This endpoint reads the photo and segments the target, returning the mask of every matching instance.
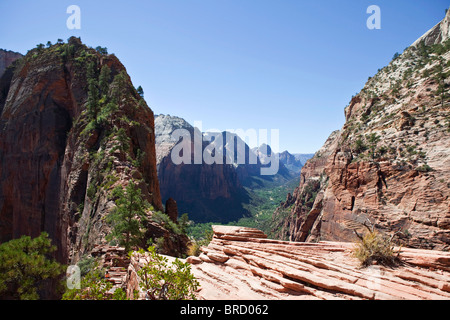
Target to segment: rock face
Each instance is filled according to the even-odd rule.
[[[207,247],[202,247],[203,253],[198,257],[190,257],[186,260],[192,264],[192,271],[200,283],[201,288],[197,293],[199,299],[237,300],[242,299],[326,299],[378,299],[382,300],[401,299],[415,300],[424,299],[450,299],[450,287],[448,281],[450,274],[450,253],[446,252],[402,248],[400,256],[405,264],[394,269],[376,265],[363,269],[359,267],[359,261],[352,257],[352,245],[348,243],[330,242],[307,243],[270,240],[260,231],[253,228],[213,226],[214,238]]]
[[[153,207],[147,212],[150,218],[154,210],[163,210],[157,176],[153,112],[136,92],[124,67],[114,55],[101,54],[83,45],[79,39],[72,37],[68,43],[58,44],[46,49],[33,49],[2,77],[0,92],[7,92],[0,100],[0,243],[24,235],[37,236],[43,231],[48,232],[58,249],[58,260],[70,265],[89,254],[95,245],[107,243],[105,237],[111,229],[104,218],[115,206],[115,197],[111,191],[116,187],[125,187],[132,178],[138,184],[143,196]],[[177,254],[174,248],[181,248],[186,240],[177,236],[171,237],[171,233],[150,220],[147,230],[147,239],[165,236],[168,253]],[[105,73],[102,81],[101,70],[106,70],[107,65],[110,74]]]
[[[168,115],[157,115],[155,122],[157,165],[162,200],[165,201],[170,197],[176,201],[179,214],[188,213],[189,218],[197,222],[206,222],[211,221],[224,222],[236,220],[248,213],[242,204],[248,201],[248,194],[243,188],[233,164],[207,164],[203,162],[199,164],[194,164],[194,136],[202,147],[201,154],[209,143],[203,141],[203,135],[198,129],[193,127],[183,119]],[[179,145],[188,144],[192,153],[188,156],[190,163],[175,164],[172,159],[171,152],[178,142],[172,140],[171,135],[176,129],[183,129],[190,133],[190,139],[183,140]]]
[[[165,208],[165,212],[173,222],[176,222],[178,218],[178,209],[177,204],[175,200],[171,198],[170,198],[166,201]]]
[[[340,131],[333,132],[325,144],[302,169],[300,184],[292,196],[274,213],[274,221],[278,223],[278,237],[294,241],[352,241],[355,235],[345,226],[345,221],[370,221],[380,230],[395,236],[398,242],[410,247],[443,250],[450,249],[450,161],[450,126],[449,101],[450,43],[448,39],[449,11],[445,19],[422,37],[368,81],[362,91],[353,98],[345,109],[346,123]]]
[[[23,56],[23,55],[17,52],[9,51],[1,49],[0,50],[0,78],[1,78],[6,69],[15,61]]]

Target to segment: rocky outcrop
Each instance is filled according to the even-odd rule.
[[[368,81],[362,91],[353,98],[345,109],[346,122],[341,130],[333,133],[323,147],[302,169],[300,184],[289,201],[275,212],[274,219],[278,224],[280,238],[296,241],[353,241],[354,235],[343,223],[348,220],[361,222],[369,220],[380,230],[395,236],[397,242],[409,247],[443,250],[450,249],[450,186],[448,182],[450,178],[450,137],[448,133],[450,129],[449,98],[448,94],[450,65],[450,43],[448,39],[449,12],[444,20],[421,38]]]
[[[445,18],[442,21],[432,28],[421,37],[414,42],[411,46],[418,46],[422,41],[427,46],[438,44],[443,42],[450,37],[450,19],[449,10],[447,10]]]
[[[23,56],[22,54],[17,52],[9,51],[2,49],[0,49],[0,78],[1,78],[7,68],[15,61]]]
[[[66,264],[73,264],[89,254],[95,245],[107,244],[105,237],[110,231],[110,225],[104,219],[115,206],[114,188],[127,186],[130,180],[136,181],[143,197],[153,206],[148,211],[149,221],[146,240],[164,237],[167,254],[181,254],[173,249],[184,246],[188,238],[177,235],[151,220],[152,212],[163,209],[157,176],[153,113],[136,91],[123,65],[115,56],[101,53],[82,44],[79,38],[71,37],[67,43],[59,43],[48,48],[37,48],[32,50],[2,78],[0,91],[8,93],[0,99],[0,203],[0,243],[23,235],[38,236],[43,230],[48,233],[57,247],[58,260]]]
[[[173,222],[176,222],[178,218],[178,209],[177,204],[175,200],[171,198],[170,198],[166,201],[165,206],[165,212]]]
[[[200,290],[196,293],[199,299],[235,300],[246,299],[264,300],[269,299],[340,299],[421,300],[450,300],[450,288],[448,281],[450,274],[450,254],[446,252],[402,248],[400,256],[404,264],[393,269],[378,265],[360,269],[358,260],[352,256],[352,244],[336,242],[301,243],[267,239],[261,231],[250,228],[222,226],[213,226],[214,236],[208,247],[202,247],[202,254],[198,257],[190,257],[186,260],[192,264],[192,271],[200,283]]]

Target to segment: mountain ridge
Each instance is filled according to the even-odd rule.
[[[448,75],[450,71],[450,41],[448,35],[450,11],[438,25],[422,36],[368,81],[360,93],[353,97],[345,110],[346,122],[341,130],[333,132],[324,145],[302,168],[300,185],[291,197],[277,209],[273,217],[279,228],[278,237],[295,241],[353,241],[355,237],[352,230],[345,227],[344,220],[364,221],[368,218],[380,230],[395,237],[403,245],[418,248],[445,250],[449,249],[450,227],[449,176],[450,159],[448,152],[450,145],[448,134],[450,128],[448,84]]]

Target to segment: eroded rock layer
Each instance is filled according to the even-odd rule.
[[[192,270],[202,286],[197,294],[199,299],[217,299],[221,300],[250,299],[377,299],[385,300],[396,299],[418,300],[416,299],[450,299],[450,253],[446,252],[402,248],[400,254],[403,264],[395,268],[388,268],[377,264],[367,268],[360,268],[358,260],[352,256],[352,244],[336,242],[301,243],[267,239],[261,231],[249,228],[214,226],[214,237],[208,246],[202,248],[202,254],[198,257],[190,257],[186,260],[192,263]]]

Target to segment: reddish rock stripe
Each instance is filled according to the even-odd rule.
[[[235,229],[239,240],[230,240],[234,236],[232,227],[227,227],[227,234],[230,238],[224,239],[216,234],[208,246],[202,248],[200,259],[191,257],[186,261],[195,261],[191,268],[202,286],[197,295],[201,299],[371,299],[408,299],[412,300],[425,299],[435,300],[440,299],[450,299],[448,282],[450,278],[445,262],[449,254],[445,252],[413,249],[401,249],[408,263],[396,268],[389,268],[377,265],[364,269],[360,268],[358,261],[352,257],[351,249],[353,245],[349,243],[330,242],[308,243],[298,243],[260,238],[248,238],[244,240],[245,228],[240,227]],[[248,233],[255,234],[254,230]]]

